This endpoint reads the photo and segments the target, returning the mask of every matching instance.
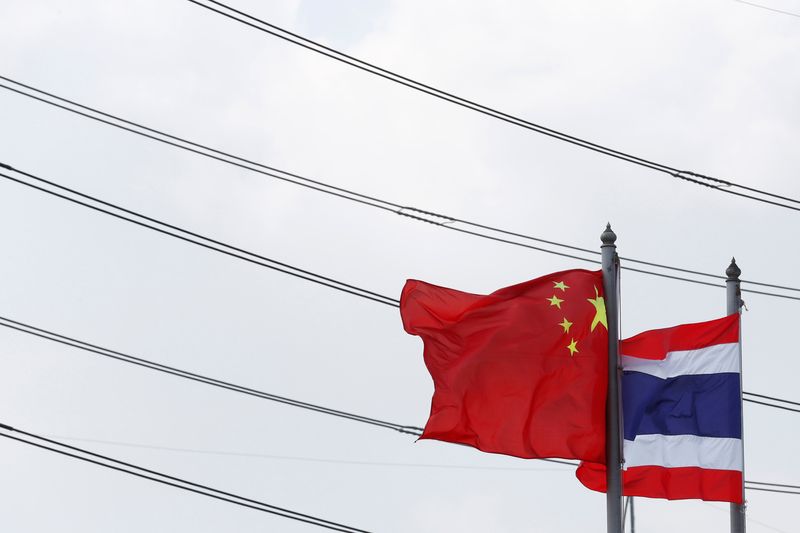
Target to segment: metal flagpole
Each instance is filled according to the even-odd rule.
[[[741,298],[741,284],[740,277],[741,271],[736,262],[734,257],[726,270],[727,315],[739,313],[743,302]],[[745,504],[741,504],[730,503],[730,529],[731,533],[745,533],[746,529],[745,512]],[[742,443],[744,440],[743,408],[742,410]],[[740,375],[740,407],[742,406],[741,393],[742,388],[741,381],[741,372]],[[742,479],[744,479],[744,457],[742,457],[742,464],[743,468]],[[742,485],[742,500],[744,503],[744,485]],[[741,361],[741,348],[740,351],[740,373],[742,368]],[[741,347],[741,330],[740,332],[740,349]]]
[[[607,533],[623,533],[622,504],[620,408],[619,391],[619,360],[618,356],[619,330],[618,281],[619,259],[616,252],[616,236],[609,223],[601,236],[601,251],[603,280],[608,329],[608,386],[606,410],[607,421],[606,428]]]
[[[630,519],[630,533],[635,533],[635,523],[634,502],[635,498],[632,496],[627,497],[629,501]]]

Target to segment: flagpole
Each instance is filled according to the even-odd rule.
[[[736,263],[735,258],[732,258],[731,262],[725,272],[727,277],[726,282],[727,312],[728,315],[739,313],[742,305],[741,294],[741,283],[740,278],[741,270]],[[745,533],[746,529],[746,525],[745,504],[740,504],[730,503],[730,529],[731,533]],[[741,348],[740,351],[740,407],[742,406],[741,391],[742,391],[741,378]],[[742,411],[742,419],[741,423],[742,433],[742,443],[744,439],[743,408]],[[742,457],[742,478],[744,481],[744,457]],[[744,485],[742,485],[742,500],[744,503]],[[740,343],[741,341],[741,329],[740,331]]]
[[[619,263],[615,243],[617,237],[608,223],[605,230],[601,235],[601,250],[604,293],[608,327],[608,387],[606,409],[606,431],[607,533],[623,533],[622,506],[620,410],[619,389],[619,360],[618,355],[619,327],[618,283]]]

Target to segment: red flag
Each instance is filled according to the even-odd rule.
[[[433,379],[435,388],[430,416],[421,438],[433,439],[470,445],[484,451],[529,458],[555,457],[605,463],[605,410],[607,383],[607,325],[601,271],[570,270],[553,274],[499,290],[489,295],[471,294],[414,280],[407,281],[402,294],[400,308],[405,331],[423,338],[425,363]]]

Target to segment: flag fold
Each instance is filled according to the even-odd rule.
[[[488,295],[471,294],[414,280],[407,281],[402,293],[400,309],[404,327],[409,334],[420,336],[424,344],[424,361],[433,379],[434,391],[429,418],[421,438],[465,444],[485,451],[527,458],[557,457],[603,463],[605,456],[605,414],[608,340],[601,271],[570,270],[552,274],[500,290]]]

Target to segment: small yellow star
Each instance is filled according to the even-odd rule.
[[[577,348],[577,341],[573,340],[575,339],[573,338],[567,348],[570,352],[570,356],[574,356],[574,354],[580,352]]]
[[[551,306],[555,306],[560,309],[560,305],[564,300],[558,298],[554,295],[550,298],[549,298],[545,300],[549,301]]]
[[[554,288],[557,289],[564,291],[570,287],[566,285],[563,281],[558,281],[560,282],[553,282],[554,284]]]
[[[596,313],[591,325],[592,333],[598,324],[602,324],[608,330],[607,318],[606,313],[605,303],[603,297],[599,297],[599,293],[597,287],[595,287],[596,298],[587,300],[593,304],[596,310]]]
[[[573,323],[564,318],[563,321],[559,325],[564,328],[564,332],[567,333],[569,332],[570,328],[573,324]]]

